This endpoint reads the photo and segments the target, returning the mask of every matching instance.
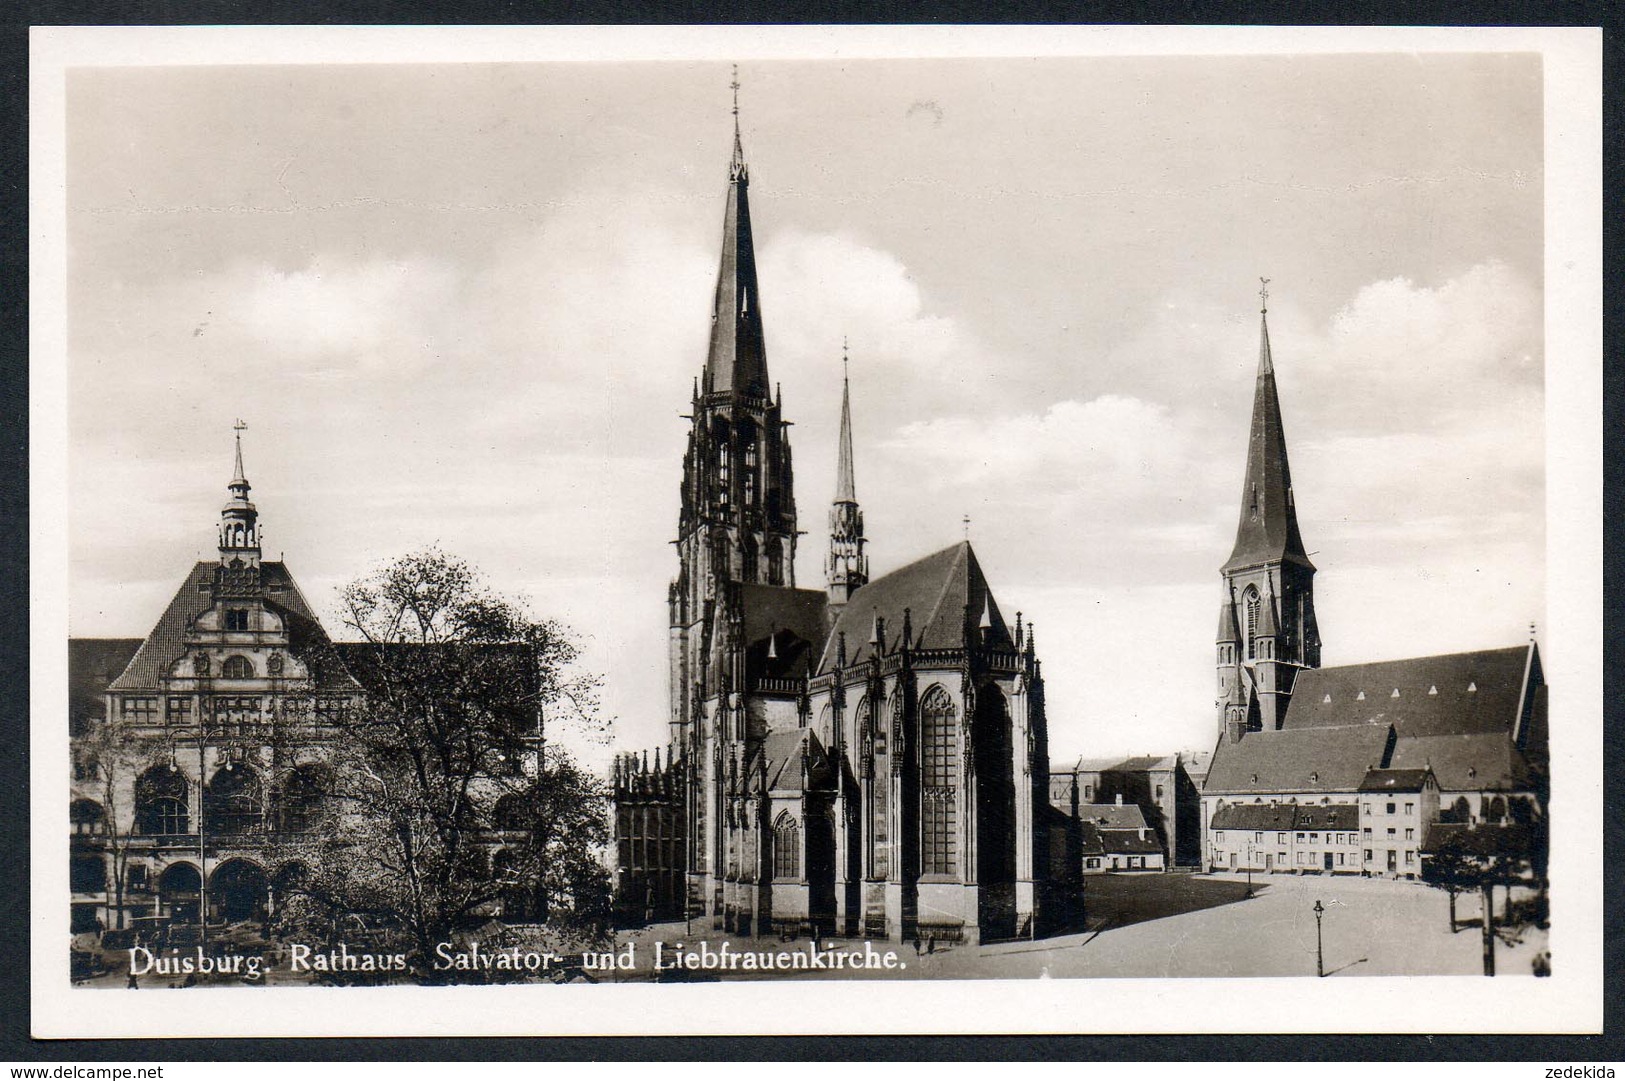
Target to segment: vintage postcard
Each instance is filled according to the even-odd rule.
[[[37,1036],[1153,1031],[1508,1031],[1587,1032],[1600,1027],[1600,34],[1589,30],[96,28],[34,34],[34,1029]]]

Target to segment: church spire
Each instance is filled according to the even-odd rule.
[[[737,67],[733,78],[735,131],[724,220],[722,249],[713,307],[712,325],[703,392],[732,393],[755,398],[767,398],[770,385],[768,377],[748,199],[749,178],[738,127]]]
[[[830,550],[827,562],[827,573],[832,615],[837,614],[852,594],[868,582],[868,561],[864,549],[863,516],[856,500],[850,405],[849,351],[843,338],[843,375],[840,432],[838,441],[836,489],[830,513]]]
[[[248,426],[240,419],[234,423],[235,452],[233,477],[228,486],[231,497],[222,509],[219,527],[219,549],[221,566],[257,567],[260,561],[260,538],[257,520],[257,510],[249,498],[251,487],[246,477],[242,454],[241,434]]]
[[[1262,563],[1283,560],[1310,566],[1297,521],[1280,405],[1277,391],[1267,323],[1267,280],[1263,278],[1259,358],[1241,509],[1233,552],[1223,568],[1226,573]]]
[[[852,440],[848,367],[849,357],[847,343],[843,337],[843,388],[838,453],[837,481],[835,503],[856,503]]]
[[[1268,279],[1261,278],[1260,344],[1244,486],[1234,548],[1222,571],[1226,593],[1215,647],[1218,672],[1217,718],[1220,729],[1231,742],[1254,730],[1278,730],[1283,724],[1298,670],[1319,666],[1320,642],[1313,604],[1313,567],[1303,545],[1297,519],[1267,322]]]

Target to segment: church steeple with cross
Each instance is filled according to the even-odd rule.
[[[1300,534],[1267,322],[1268,278],[1261,278],[1260,345],[1246,467],[1234,550],[1221,570],[1225,585],[1216,644],[1218,675],[1218,717],[1221,730],[1234,739],[1251,730],[1279,729],[1298,669],[1318,667],[1320,644],[1313,606],[1313,568]]]

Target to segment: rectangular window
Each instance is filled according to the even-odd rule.
[[[148,887],[148,868],[143,864],[132,864],[126,870],[126,884],[128,889],[132,891],[145,891]]]
[[[1215,841],[1221,844],[1224,840],[1224,835],[1223,831],[1217,831],[1215,834]]]
[[[1296,863],[1300,865],[1304,864],[1306,859],[1306,853],[1302,851],[1298,851],[1296,854]]]
[[[1318,832],[1310,832],[1309,839],[1311,843],[1318,843],[1319,836]]]
[[[1093,798],[1093,786],[1089,784],[1084,785],[1084,802],[1092,802]]]
[[[1341,867],[1345,862],[1345,853],[1339,851],[1336,855],[1336,864]]]
[[[1164,785],[1157,785],[1155,788],[1155,799],[1160,802],[1164,797]]]
[[[1415,855],[1414,851],[1408,850],[1405,853],[1405,858],[1404,862],[1408,866],[1414,865]]]
[[[156,697],[140,696],[127,696],[122,700],[123,714],[126,720],[141,724],[147,724],[154,723],[157,718],[157,701]]]
[[[1298,832],[1296,835],[1296,840],[1299,842],[1303,842],[1305,839],[1305,834],[1302,832]]]
[[[1287,861],[1287,851],[1279,851],[1277,857],[1279,862],[1284,863]]]
[[[244,609],[234,609],[226,610],[226,631],[245,631],[249,630],[248,621],[248,611]]]
[[[1396,804],[1392,802],[1386,803],[1386,814],[1392,815],[1396,813]]]
[[[1263,839],[1263,833],[1259,831],[1255,833],[1255,838],[1254,836],[1255,843],[1262,843]]]
[[[1286,832],[1280,832],[1278,835],[1278,844],[1286,844],[1288,839]]]
[[[1372,835],[1372,831],[1371,827],[1364,827],[1362,830],[1362,837],[1365,839],[1370,839]]]
[[[1409,815],[1414,814],[1415,807],[1414,803],[1408,802],[1405,805],[1405,814]]]
[[[1396,827],[1387,827],[1387,837],[1392,838],[1396,836]]]
[[[166,713],[168,724],[188,725],[192,723],[192,709],[193,699],[189,696],[169,696],[166,705]]]
[[[1415,832],[1414,828],[1405,828],[1405,840],[1415,840]]]
[[[1373,850],[1369,849],[1364,849],[1364,859],[1367,861],[1371,861],[1373,858]]]

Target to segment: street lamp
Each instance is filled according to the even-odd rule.
[[[1252,879],[1253,863],[1256,857],[1256,851],[1253,844],[1249,842],[1248,846],[1247,867],[1247,885],[1245,898],[1250,899],[1253,895],[1253,886]]]
[[[1317,933],[1317,978],[1325,975],[1324,970],[1321,925],[1324,911],[1324,907],[1318,898],[1314,905],[1313,911],[1316,919]]]

